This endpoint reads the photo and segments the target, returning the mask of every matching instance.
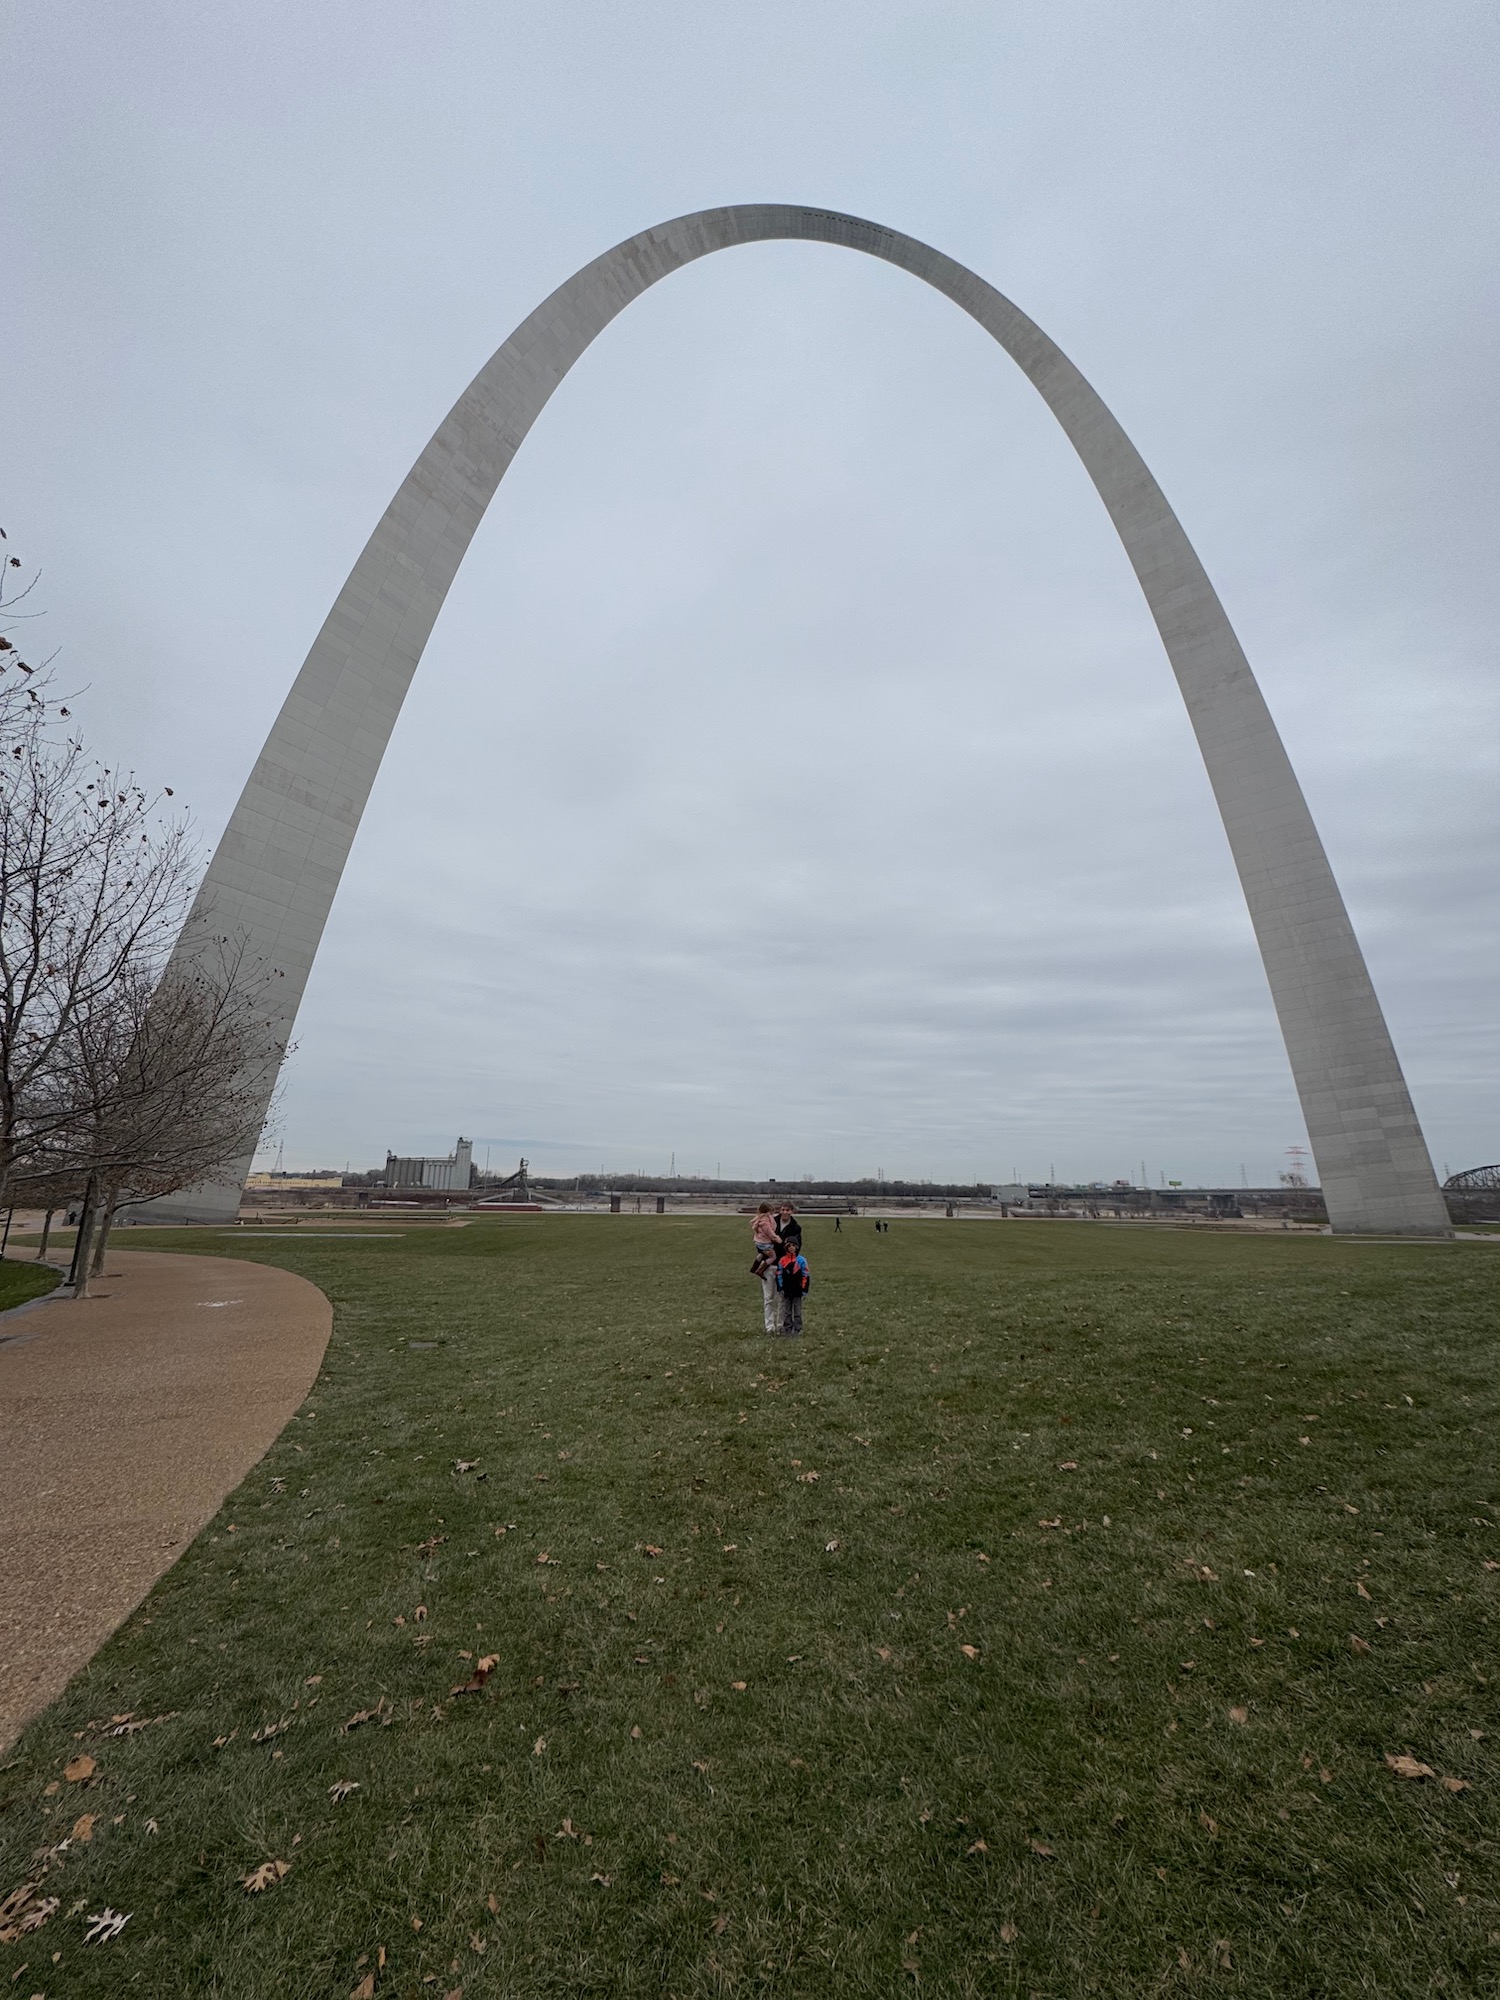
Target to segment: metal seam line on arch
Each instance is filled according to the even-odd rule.
[[[699,211],[641,232],[589,263],[533,311],[466,388],[396,493],[351,572],[288,695],[213,857],[177,951],[190,957],[208,918],[280,972],[269,1040],[287,1040],[351,845],[404,696],[463,555],[520,443],[568,369],[619,311],[660,279],[703,256],[740,244],[790,239],[834,244],[875,256],[922,279],[969,313],[1020,366],[1053,412],[1101,495],[1143,590],[1188,708],[1243,886],[1335,1231],[1447,1235],[1449,1220],[1390,1036],[1340,893],[1296,777],[1245,656],[1200,562],[1145,463],[1101,400],[1055,343],[1002,294],[962,265],[915,239],[858,218],[807,207],[753,204]],[[156,1211],[217,1220],[234,1213],[240,1189],[227,1184],[168,1198]]]

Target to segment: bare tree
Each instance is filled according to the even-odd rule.
[[[86,1177],[75,1167],[61,1163],[54,1169],[28,1171],[12,1177],[10,1185],[10,1201],[17,1207],[40,1209],[44,1215],[44,1224],[36,1256],[36,1262],[45,1262],[55,1214],[77,1207],[81,1209],[86,1190]]]
[[[112,1219],[121,1203],[146,1200],[224,1175],[253,1148],[261,1128],[267,1076],[276,1074],[285,1050],[267,1024],[280,1016],[270,987],[280,975],[213,928],[212,909],[188,915],[198,867],[186,823],[163,808],[172,788],[152,797],[130,774],[90,761],[48,671],[25,660],[11,634],[34,617],[18,559],[0,551],[0,1206],[25,1198],[51,1207],[81,1201],[73,1280],[80,1296],[102,1261]]]
[[[265,1027],[277,971],[252,959],[236,939],[206,932],[161,975],[150,962],[130,966],[100,1008],[75,1019],[65,1093],[76,1108],[74,1121],[59,1143],[86,1186],[73,1272],[76,1296],[86,1296],[89,1276],[101,1269],[110,1228],[119,1208],[220,1178],[254,1147],[263,1123],[265,1070],[279,1068],[285,1048],[270,1041]]]
[[[42,615],[28,603],[39,576],[25,575],[21,558],[0,549],[0,741],[8,742],[22,725],[46,700],[43,691],[50,683],[51,657],[42,660],[40,668],[23,658],[12,633],[22,632]],[[59,716],[65,720],[71,712],[60,701],[56,704]],[[8,539],[0,527],[0,544]]]
[[[164,962],[192,896],[195,858],[185,823],[161,819],[162,797],[151,798],[130,774],[91,762],[69,724],[69,706],[52,692],[49,673],[26,662],[7,633],[0,630],[0,1205],[10,1202],[12,1180],[56,1171],[66,1163],[79,1122],[77,1039],[85,1024],[96,1024],[109,1012],[113,996]],[[0,626],[15,628],[25,588],[7,594],[0,580]],[[8,578],[19,559],[5,555],[0,579]]]

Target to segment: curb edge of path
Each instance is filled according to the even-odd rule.
[[[30,1313],[55,1301],[60,1297],[71,1298],[72,1294],[67,1288],[65,1276],[61,1276],[58,1284],[49,1291],[15,1305],[0,1312],[0,1345],[32,1337],[29,1333],[6,1331],[6,1323]],[[20,1260],[7,1260],[20,1264]],[[59,1267],[45,1266],[54,1269]]]

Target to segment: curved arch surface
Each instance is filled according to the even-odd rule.
[[[1187,706],[1237,866],[1292,1068],[1334,1229],[1446,1235],[1449,1220],[1393,1046],[1346,909],[1292,767],[1248,663],[1203,567],[1149,470],[1108,409],[1059,347],[1008,299],[967,268],[917,240],[856,217],[799,206],[740,205],[684,215],[618,244],[567,280],[520,325],[459,398],[385,510],[321,629],[257,760],[208,870],[195,912],[235,931],[282,973],[272,1039],[287,1040],[356,830],[406,691],[464,553],[520,443],[569,368],[610,321],[649,286],[702,256],[740,244],[789,239],[828,243],[873,255],[924,280],[974,318],[1023,370],[1053,412],[1096,486],[1138,578]],[[238,1187],[196,1190],[159,1207],[201,1218],[234,1213]],[[192,918],[178,950],[191,951]]]

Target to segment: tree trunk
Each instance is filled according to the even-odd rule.
[[[45,1213],[44,1226],[37,1255],[37,1262],[45,1262],[52,1224],[55,1211],[49,1208]]]
[[[116,1213],[114,1194],[112,1188],[101,1202],[98,1222],[90,1264],[90,1275],[96,1277],[102,1275],[109,1239]]]
[[[89,1181],[78,1223],[69,1280],[75,1300],[89,1297],[89,1263],[96,1212],[96,1186],[92,1176]]]

